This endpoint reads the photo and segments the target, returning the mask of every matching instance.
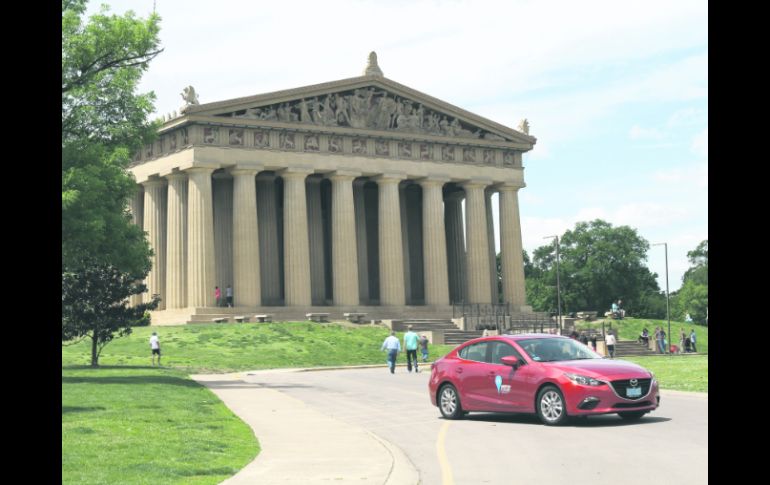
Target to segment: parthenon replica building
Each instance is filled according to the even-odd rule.
[[[227,310],[215,306],[215,287],[219,286],[224,301],[227,286],[233,287],[235,313],[277,313],[288,318],[304,319],[305,312],[369,312],[372,318],[398,318],[409,314],[451,316],[453,302],[479,303],[508,302],[513,312],[527,312],[525,293],[518,192],[524,185],[522,155],[536,144],[525,120],[516,131],[385,78],[373,52],[363,75],[337,81],[200,105],[192,87],[185,88],[182,112],[165,120],[156,141],[137,154],[130,169],[139,185],[130,206],[135,222],[143,227],[155,252],[146,295],[160,294],[162,301],[152,323],[186,323]],[[502,298],[498,292],[491,194],[499,192]]]

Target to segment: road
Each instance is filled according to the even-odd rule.
[[[347,423],[367,429],[402,449],[418,470],[422,485],[521,484],[650,484],[708,484],[708,400],[707,395],[662,391],[660,408],[637,422],[629,423],[614,415],[592,417],[587,420],[561,427],[545,427],[534,416],[472,413],[462,420],[454,421],[444,420],[428,398],[429,366],[416,375],[400,367],[391,375],[385,366],[381,369],[355,369],[284,373],[251,373],[244,376],[244,381],[285,393],[304,402],[313,409]]]

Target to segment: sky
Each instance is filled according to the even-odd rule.
[[[192,0],[108,0],[89,4],[91,14],[104,2],[118,15],[130,10],[144,18],[155,9],[162,19],[160,37],[164,50],[151,64],[140,85],[141,92],[154,91],[158,116],[180,109],[182,88],[193,84],[203,104],[363,75],[369,51],[376,51],[380,67],[387,78],[514,129],[526,117],[537,145],[523,157],[525,188],[519,191],[523,244],[528,253],[550,241],[543,238],[573,229],[576,223],[601,218],[616,226],[629,225],[650,243],[667,243],[670,292],[678,289],[689,264],[686,254],[708,237],[708,0],[581,1],[343,0],[307,1],[223,0],[219,2]],[[647,263],[663,291],[667,285],[663,245],[650,247]]]

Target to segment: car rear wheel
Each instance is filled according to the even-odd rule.
[[[447,419],[459,419],[466,414],[462,409],[459,396],[455,387],[450,384],[446,384],[439,390],[439,408],[443,417]]]
[[[646,411],[631,411],[627,412],[622,412],[618,413],[619,416],[625,420],[627,420],[632,421],[641,419],[646,413]]]
[[[561,425],[567,420],[566,405],[562,393],[556,386],[545,386],[538,394],[536,408],[539,419],[545,424],[550,426]]]

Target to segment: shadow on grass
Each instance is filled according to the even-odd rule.
[[[106,410],[106,408],[101,406],[82,407],[76,406],[62,406],[62,414],[73,413],[79,413],[99,411]]]
[[[67,376],[62,376],[62,383],[75,384],[112,384],[135,385],[153,384],[172,385],[187,387],[199,387],[199,384],[192,380],[171,376],[137,375],[139,376],[75,376],[71,377]]]

